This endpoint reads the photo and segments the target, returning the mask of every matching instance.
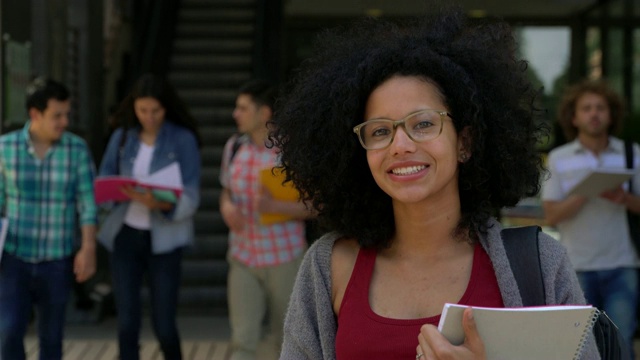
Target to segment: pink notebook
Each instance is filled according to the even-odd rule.
[[[110,201],[125,201],[129,199],[121,190],[122,187],[129,185],[144,188],[148,188],[153,190],[155,195],[162,200],[168,201],[170,202],[179,198],[182,192],[182,188],[166,186],[162,186],[154,184],[145,183],[128,177],[120,176],[104,176],[96,178],[94,184],[95,196],[95,200],[97,204]]]

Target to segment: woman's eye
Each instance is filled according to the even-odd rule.
[[[413,128],[416,130],[422,130],[427,129],[433,126],[434,125],[433,122],[432,122],[428,120],[424,120],[416,123]]]
[[[390,129],[386,128],[377,128],[372,131],[371,136],[377,137],[382,136],[386,136],[390,134],[391,133]]]

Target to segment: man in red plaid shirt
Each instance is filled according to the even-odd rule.
[[[277,356],[281,342],[284,316],[299,264],[306,248],[304,220],[312,214],[302,202],[276,200],[260,182],[260,171],[278,165],[277,149],[266,147],[268,131],[266,124],[272,117],[276,91],[266,81],[254,80],[241,87],[233,114],[240,134],[232,136],[224,148],[220,179],[223,189],[220,200],[220,211],[229,230],[229,249],[227,257],[230,265],[228,280],[228,296],[232,351],[231,360],[255,359],[257,346],[260,340],[264,316],[268,312],[271,332],[269,339],[274,354],[260,354],[261,359]],[[289,215],[290,220],[268,224],[260,223],[260,213],[276,213]]]

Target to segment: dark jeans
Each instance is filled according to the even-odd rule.
[[[619,330],[629,345],[630,354],[634,354],[633,342],[636,325],[636,310],[638,298],[638,270],[634,268],[616,268],[611,270],[589,271],[583,271],[577,272],[578,279],[583,290],[588,303],[606,312],[613,322],[617,325]]]
[[[182,250],[178,249],[170,253],[155,255],[151,252],[151,237],[149,231],[139,230],[124,225],[115,240],[114,248],[111,258],[111,266],[118,321],[118,335],[120,356],[121,360],[139,359],[139,338],[142,314],[141,291],[144,276],[146,272],[149,287],[153,328],[165,358],[169,360],[181,359],[180,340],[176,323],[176,316],[181,267]]]
[[[38,332],[40,347],[40,360],[62,359],[62,346],[65,312],[66,305],[73,283],[73,259],[69,258],[61,260],[36,263],[27,263],[11,255],[4,253],[0,262],[0,359],[25,360],[25,353],[23,341],[28,325],[33,305],[37,305]]]

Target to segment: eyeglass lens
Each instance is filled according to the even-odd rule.
[[[367,121],[360,129],[360,135],[364,145],[368,148],[380,148],[385,147],[390,144],[395,134],[397,127],[402,125],[411,139],[417,142],[427,141],[438,136],[441,130],[442,124],[442,118],[438,111],[426,110],[411,115],[404,119],[396,121],[387,119],[376,119]]]

